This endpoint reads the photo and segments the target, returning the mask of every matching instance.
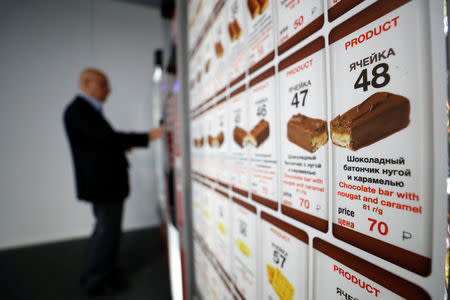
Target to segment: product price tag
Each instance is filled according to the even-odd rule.
[[[320,37],[281,62],[279,66],[279,84],[281,104],[281,120],[282,170],[283,178],[281,195],[282,207],[282,212],[287,215],[324,232],[328,231],[328,182],[327,178],[328,170],[328,130],[326,108],[325,60],[324,39]]]
[[[278,137],[277,104],[275,89],[275,68],[272,67],[257,77],[250,81],[249,96],[249,123],[248,132],[244,142],[244,147],[250,149],[251,167],[251,193],[252,199],[273,209],[278,209],[278,202],[277,198],[278,194],[278,172],[277,168],[278,158]]]
[[[275,36],[273,21],[273,1],[267,0],[249,0],[248,2],[246,17],[247,17],[249,46],[249,66],[251,69],[255,69],[263,65],[273,59],[274,55],[274,34]]]
[[[277,1],[278,7],[277,6],[278,16],[278,45],[279,47],[278,51],[280,55],[282,53],[321,28],[324,22],[323,11],[323,1],[319,0],[305,0],[299,1],[279,0]]]
[[[431,190],[432,154],[431,90],[430,83],[431,72],[429,61],[430,54],[427,22],[418,22],[427,14],[428,4],[424,2],[402,0],[388,1],[384,0],[375,3],[332,30],[330,36],[332,95],[332,119],[330,123],[334,166],[333,193],[334,197],[333,228],[334,236],[391,262],[423,276],[429,275],[431,271],[431,226],[433,199]]]
[[[247,299],[256,299],[256,214],[256,208],[233,197],[233,249],[233,264],[232,279],[240,294],[244,296]]]
[[[213,136],[213,145],[216,149],[217,155],[217,166],[215,178],[220,185],[225,188],[228,188],[231,181],[230,176],[231,171],[230,166],[231,159],[230,154],[231,144],[233,139],[230,127],[230,117],[229,102],[227,96],[224,96],[218,100],[215,109],[215,132]]]
[[[229,64],[230,79],[231,81],[237,78],[243,74],[247,68],[247,50],[246,27],[245,8],[246,1],[236,0],[229,0],[225,5],[227,12],[227,37],[230,49]]]
[[[249,163],[248,150],[245,146],[244,140],[248,132],[248,101],[247,97],[248,95],[245,86],[241,86],[231,93],[230,98],[230,116],[231,118],[230,123],[231,135],[233,139],[231,143],[231,180],[233,191],[247,197],[249,189]]]
[[[231,237],[232,228],[231,201],[228,196],[228,195],[221,191],[216,190],[215,213],[215,225],[214,223],[215,233],[214,233],[216,240],[216,257],[222,267],[229,277],[232,272],[231,265],[231,250],[233,246]]]
[[[270,300],[281,299],[306,299],[308,294],[307,278],[308,270],[308,235],[303,231],[294,227],[267,214],[262,211],[261,218],[263,219],[262,226],[263,233],[262,238],[263,264],[263,273],[264,299]]]

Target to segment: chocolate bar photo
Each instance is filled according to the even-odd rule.
[[[223,144],[224,140],[224,136],[223,132],[220,132],[217,137],[216,137],[212,139],[212,143],[211,146],[214,147],[219,147]]]
[[[260,12],[260,5],[258,1],[259,0],[248,0],[247,2],[249,11],[252,19],[254,19]]]
[[[233,132],[233,136],[236,143],[242,148],[243,148],[244,144],[244,139],[247,135],[247,132],[243,129],[239,127],[235,127]]]
[[[262,14],[264,12],[268,5],[269,0],[258,0],[260,7],[260,12],[258,13]]]
[[[230,22],[228,26],[229,33],[231,41],[235,41],[233,40],[237,39],[237,33],[235,28],[233,22]]]
[[[208,144],[212,147],[213,146],[213,142],[214,138],[210,135],[208,135]]]
[[[209,71],[211,59],[208,59],[205,64],[205,73],[208,73]]]
[[[318,148],[327,143],[328,139],[327,122],[323,120],[308,117],[301,114],[297,114],[292,116],[287,125],[287,134],[288,140],[302,148],[310,153],[314,153]]]
[[[355,151],[379,141],[405,128],[409,125],[410,103],[408,99],[402,96],[386,92],[379,92],[374,94],[358,105],[352,108],[343,114],[336,117],[330,122],[331,137],[333,144]]]
[[[251,144],[256,147],[259,147],[269,136],[270,131],[269,130],[269,123],[266,121],[262,119],[247,135],[244,139],[244,144],[250,143]]]
[[[219,58],[223,57],[224,51],[222,44],[219,40],[218,42],[215,43],[215,46],[216,56]]]
[[[233,22],[233,25],[235,29],[236,34],[236,38],[235,38],[236,40],[239,39],[242,33],[241,27],[240,26],[236,18],[235,18]]]

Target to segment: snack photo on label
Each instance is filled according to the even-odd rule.
[[[204,138],[202,137],[197,139],[194,138],[194,146],[197,147],[202,147],[204,143]]]
[[[247,1],[249,12],[253,20],[257,15],[264,13],[262,12],[264,12],[268,5],[268,0],[249,0]]]
[[[215,43],[215,46],[216,56],[219,58],[223,57],[224,51],[221,41],[219,41]]]
[[[326,144],[328,140],[327,122],[323,120],[308,117],[301,114],[297,114],[292,116],[287,125],[287,134],[288,140],[307,151],[313,153],[318,150],[318,148]]]
[[[231,40],[232,41],[237,40],[240,38],[242,31],[240,26],[236,18],[233,20],[234,21],[229,23],[228,27]]]
[[[330,124],[331,137],[333,144],[355,151],[379,141],[407,127],[410,121],[410,101],[406,98],[402,96],[386,92],[377,92],[369,97],[361,103],[355,106],[343,114],[335,117]]]
[[[266,265],[267,269],[268,280],[277,294],[279,296],[280,300],[292,300],[294,295],[295,290],[294,289],[292,285],[279,269],[268,264]]]
[[[244,138],[244,145],[249,144],[253,145],[254,147],[258,147],[265,141],[266,141],[269,136],[270,132],[269,128],[269,124],[266,120],[262,119]]]
[[[236,241],[237,246],[238,246],[241,251],[245,256],[249,257],[251,253],[251,251],[247,245],[241,240],[238,238]]]
[[[213,142],[214,138],[210,135],[208,135],[208,143],[211,148],[213,146]]]
[[[259,0],[248,0],[247,2],[249,11],[252,18],[253,20],[260,12],[260,5],[258,1]]]
[[[218,147],[222,146],[222,145],[224,141],[224,133],[222,132],[220,132],[216,138],[212,137],[211,146],[214,147]]]
[[[244,139],[247,135],[247,132],[243,129],[239,127],[235,127],[233,133],[234,140],[242,149],[244,146]]]

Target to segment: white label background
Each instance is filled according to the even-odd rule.
[[[230,276],[232,271],[231,268],[231,263],[232,235],[231,237],[232,229],[231,200],[216,192],[215,219],[215,227],[216,249],[216,258],[221,264],[224,269],[228,274],[226,275]],[[218,225],[220,221],[222,223],[226,231],[224,233],[220,230]]]
[[[232,80],[239,76],[246,70],[247,66],[246,35],[246,27],[244,13],[246,1],[238,0],[229,0],[227,8],[228,8],[228,21],[226,25],[227,35],[230,47],[230,76]],[[241,36],[236,40],[232,41],[228,32],[228,24],[234,21],[235,17],[241,29]]]
[[[215,178],[227,184],[230,184],[230,147],[233,142],[233,138],[232,131],[230,128],[229,99],[225,102],[220,104],[215,107],[215,116],[216,128],[214,137],[218,136],[221,131],[224,135],[224,140],[222,145],[216,150],[218,156],[217,159],[217,166]]]
[[[263,263],[262,267],[264,292],[264,299],[271,300],[277,300],[279,298],[268,278],[267,269],[266,265],[268,264],[279,269],[282,273],[289,281],[294,288],[294,295],[293,300],[307,299],[308,291],[307,281],[308,267],[308,255],[309,249],[308,245],[270,223],[262,219],[262,228],[263,232],[262,239]],[[282,268],[280,263],[276,264],[274,260],[274,252],[278,249],[272,245],[276,245],[286,251],[286,259]],[[271,228],[276,231],[281,233],[289,239],[288,242],[271,231]]]
[[[263,58],[272,51],[274,50],[274,38],[273,9],[273,1],[268,1],[268,5],[263,13],[257,15],[252,20],[249,9],[247,9],[246,13],[248,28],[249,50],[249,63],[250,67],[256,63]]]
[[[278,135],[277,109],[275,91],[275,76],[272,76],[257,84],[250,88],[249,101],[249,131],[262,119],[257,113],[260,106],[265,105],[266,115],[262,118],[269,123],[269,136],[260,146],[255,148],[251,145],[246,145],[250,150],[250,155],[252,168],[251,185],[251,192],[278,203],[277,198],[278,175],[277,168],[277,133]],[[265,159],[272,162],[264,162]],[[261,164],[264,168],[260,168]]]
[[[404,299],[364,276],[359,274],[355,271],[340,263],[319,251],[314,250],[314,283],[313,300],[321,300],[325,299],[330,300],[334,299],[339,300],[345,299],[345,297],[337,293],[337,288],[339,288],[351,296],[360,300],[367,300],[382,299],[391,300]],[[342,274],[339,275],[338,271],[334,271],[334,265],[355,276],[380,291],[377,298],[375,292],[371,294],[357,284],[353,283],[351,280],[347,280]]]
[[[432,200],[429,183],[425,178],[430,178],[431,155],[428,137],[431,133],[429,114],[430,97],[426,45],[424,34],[425,30],[423,22],[418,22],[421,18],[421,12],[426,10],[421,2],[413,1],[376,20],[370,24],[345,37],[331,45],[332,77],[332,118],[359,104],[376,92],[388,92],[401,95],[409,99],[411,107],[410,120],[408,127],[358,151],[353,151],[333,145],[333,154],[335,178],[334,183],[334,209],[333,222],[336,223],[339,216],[336,210],[340,207],[355,211],[355,218],[344,217],[354,222],[355,226],[354,230],[427,257],[431,256],[431,224]],[[390,82],[385,87],[376,89],[369,85],[367,93],[361,88],[355,90],[354,85],[362,69],[358,67],[349,73],[350,64],[378,52],[385,50],[387,55],[389,48],[394,48],[395,55],[367,66],[369,81],[372,77],[371,70],[379,63],[385,63],[389,65]],[[345,43],[355,37],[356,38],[377,26],[398,16],[397,26],[355,47],[345,50]],[[405,165],[386,164],[354,163],[347,161],[347,156],[354,156],[364,158],[389,158],[396,159],[402,157],[406,160]],[[404,188],[348,180],[346,176],[361,176],[396,181],[404,181]],[[381,199],[415,206],[422,205],[423,215],[416,214],[380,205]],[[378,205],[356,200],[352,200],[336,195],[337,191],[352,192],[373,198],[378,197]],[[365,193],[339,188],[338,184],[342,181],[351,184],[369,186],[377,190],[377,194]],[[349,172],[343,169],[343,165],[380,169],[380,174]],[[412,176],[390,176],[381,174],[383,169],[411,170]],[[384,236],[378,232],[377,225],[370,231],[371,223],[368,218],[387,223],[388,233]],[[413,192],[420,196],[420,201],[401,200],[396,197],[397,192]],[[364,203],[369,204],[372,209],[376,206],[383,210],[383,215],[362,209]],[[391,197],[378,194],[378,188],[395,192]],[[412,238],[403,240],[403,231],[411,232]]]
[[[233,134],[235,127],[239,127],[247,131],[248,131],[248,106],[247,91],[244,91],[230,99],[230,112],[231,120],[230,133],[233,138],[231,142],[232,160],[231,181],[233,185],[241,189],[249,191],[249,168],[248,151],[246,147],[242,148],[235,142]]]
[[[320,0],[305,0],[299,1],[281,0],[276,1],[278,5],[277,9],[278,13],[278,45],[282,44],[304,28],[322,14],[323,14],[323,2]],[[302,24],[296,28],[295,27],[294,22],[300,18],[304,18]],[[286,4],[293,3],[290,5]]]
[[[279,84],[281,104],[281,126],[282,164],[283,175],[298,176],[312,180],[308,182],[304,180],[300,181],[298,179],[282,178],[291,182],[295,182],[296,186],[286,184],[282,184],[281,200],[283,204],[323,219],[328,220],[328,182],[327,178],[328,170],[328,143],[320,147],[315,153],[310,153],[287,139],[287,123],[292,116],[299,113],[312,118],[317,118],[326,121],[326,90],[324,72],[325,74],[325,51],[321,50],[288,67],[279,73]],[[287,76],[289,71],[312,60],[311,66],[293,75]],[[289,92],[290,88],[301,82],[306,82],[311,81],[311,86],[306,86],[295,91]],[[292,172],[288,171],[290,167],[299,170],[316,172],[316,175],[312,175]],[[310,157],[316,157],[316,160],[302,159],[288,159],[290,155],[295,156]],[[296,91],[298,94],[298,98],[299,102],[298,107],[291,105]],[[323,192],[319,191],[314,191],[305,188],[306,185],[323,188]],[[285,161],[305,164],[301,167],[293,166],[284,164]],[[303,96],[300,92],[308,88],[304,106],[302,106]],[[321,164],[321,168],[308,168],[309,163],[316,164]],[[315,179],[322,180],[323,184],[311,182]],[[306,200],[309,201],[309,208],[307,208]],[[285,195],[285,191],[293,196]],[[293,205],[288,205],[290,201]],[[305,199],[302,203],[301,199]]]
[[[236,286],[246,299],[256,299],[256,239],[256,214],[249,211],[238,204],[233,203],[233,243],[233,267],[232,278]],[[250,254],[248,257],[243,254],[236,242],[239,238],[250,250]],[[246,234],[242,234],[241,226],[244,226]]]

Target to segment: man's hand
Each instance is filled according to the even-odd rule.
[[[150,130],[148,134],[150,140],[154,140],[160,138],[161,136],[164,132],[164,125],[163,127],[162,125],[157,128]]]

